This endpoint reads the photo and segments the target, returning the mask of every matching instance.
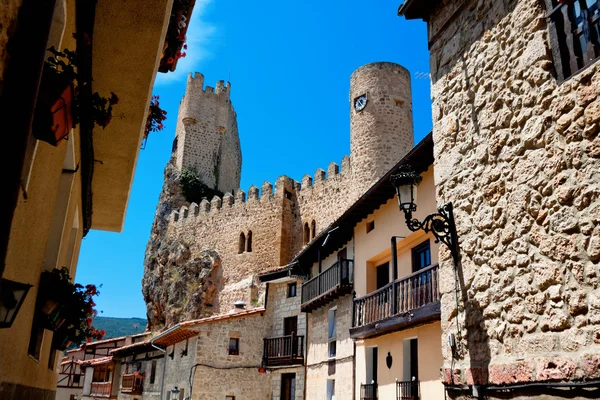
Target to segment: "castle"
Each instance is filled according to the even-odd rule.
[[[283,175],[276,180],[275,187],[267,181],[259,188],[253,185],[246,192],[239,188],[242,157],[235,112],[230,99],[231,84],[219,81],[215,88],[204,85],[204,76],[198,73],[189,76],[185,95],[180,105],[172,157],[165,171],[165,181],[146,254],[143,292],[147,305],[149,322],[153,330],[172,325],[181,320],[201,317],[228,311],[237,300],[256,305],[264,301],[264,292],[256,276],[273,267],[285,265],[313,238],[336,219],[413,147],[413,133],[410,73],[398,64],[379,62],[360,67],[351,75],[349,100],[351,125],[350,136],[351,153],[341,160],[341,167],[332,161],[326,170],[318,169],[313,176],[305,175],[301,183]],[[180,174],[185,169],[192,170],[205,185],[226,193],[221,197],[205,198],[198,204],[186,201],[179,187]],[[371,105],[361,112],[367,102]]]

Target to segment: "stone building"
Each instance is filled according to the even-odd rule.
[[[365,65],[353,73],[350,82],[351,154],[342,160],[341,167],[331,162],[326,171],[318,169],[313,177],[306,175],[299,183],[285,176],[277,179],[275,187],[269,182],[250,187],[247,194],[233,185],[239,185],[241,157],[234,112],[229,97],[231,85],[219,81],[216,91],[209,87],[203,88],[203,76],[197,73],[188,77],[186,94],[181,104],[172,158],[165,171],[165,180],[146,253],[143,287],[149,321],[153,329],[173,325],[179,321],[227,312],[238,299],[250,304],[264,301],[264,287],[257,279],[258,274],[268,271],[275,266],[285,265],[312,239],[338,217],[413,146],[410,77],[407,70],[396,64],[383,62]],[[187,201],[181,188],[182,171],[193,168],[200,181],[209,188],[227,191],[224,195],[200,200],[196,203]],[[185,284],[177,277],[188,276],[191,283]],[[208,259],[206,251],[212,252]]]
[[[44,300],[40,287],[43,272],[64,267],[68,269],[71,277],[75,276],[81,240],[91,228],[116,232],[122,229],[138,154],[143,137],[153,83],[161,63],[169,28],[173,29],[170,17],[173,6],[178,0],[135,0],[124,3],[71,0],[12,0],[1,3],[0,11],[0,112],[6,124],[5,142],[0,147],[0,161],[2,168],[2,206],[0,210],[0,398],[5,399],[55,399],[60,357],[58,351],[68,340],[47,328],[39,306]],[[91,100],[83,94],[74,96],[69,83],[52,99],[47,89],[57,83],[45,63],[52,46],[59,50],[67,49],[76,52],[79,62],[77,84],[107,99],[112,91],[121,99],[114,109],[115,118],[102,131],[91,116],[96,111]],[[76,102],[80,122],[75,126],[72,110]],[[63,99],[68,106],[60,108]]]
[[[440,247],[441,321],[444,339],[451,333],[457,336],[456,347],[443,340],[444,380],[450,397],[527,398],[534,397],[548,399],[568,397],[573,398],[597,398],[600,373],[600,293],[598,289],[600,172],[598,125],[600,114],[597,30],[598,1],[511,0],[485,1],[405,1],[398,14],[427,21],[431,64],[435,180],[438,202],[453,202],[461,256],[456,275],[449,251]],[[453,291],[459,291],[458,310]]]

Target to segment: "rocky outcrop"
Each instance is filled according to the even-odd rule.
[[[147,308],[149,329],[156,330],[166,326],[171,326],[181,321],[198,318],[209,315],[216,292],[215,278],[221,264],[219,254],[213,250],[203,250],[194,258],[190,249],[190,243],[186,243],[180,239],[171,237],[167,234],[168,219],[172,211],[188,204],[182,194],[179,186],[180,174],[170,161],[165,170],[165,178],[149,240],[146,250],[144,264],[144,276],[142,282],[142,289]]]

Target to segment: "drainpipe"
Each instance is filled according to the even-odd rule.
[[[163,395],[165,382],[165,377],[167,358],[167,350],[159,347],[154,344],[155,340],[176,329],[179,328],[179,325],[176,325],[171,328],[168,329],[155,337],[150,341],[150,345],[154,348],[164,354],[164,359],[162,373],[161,385],[160,394],[160,399],[162,400],[163,399]]]

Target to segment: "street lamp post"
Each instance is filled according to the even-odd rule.
[[[399,170],[399,172],[391,176],[390,180],[396,190],[400,210],[404,212],[407,226],[410,230],[414,232],[421,229],[428,233],[432,232],[437,243],[442,242],[449,248],[454,261],[454,265],[458,266],[458,252],[457,237],[453,213],[452,203],[446,203],[439,208],[437,213],[430,214],[420,221],[411,215],[417,210],[416,198],[417,196],[417,187],[423,178],[414,171],[410,165],[403,165]]]

